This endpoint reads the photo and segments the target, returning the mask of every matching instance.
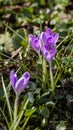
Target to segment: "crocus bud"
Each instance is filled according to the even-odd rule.
[[[19,94],[25,89],[29,82],[30,76],[29,72],[25,72],[19,80],[17,77],[16,71],[15,73],[13,70],[10,72],[10,81],[12,86],[14,90],[17,95],[21,95]]]
[[[39,36],[37,37],[33,36],[35,35],[30,34],[29,37],[29,43],[34,50],[39,54],[40,52],[41,44]]]

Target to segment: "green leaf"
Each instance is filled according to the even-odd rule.
[[[36,90],[36,84],[34,82],[30,82],[29,85],[29,89],[32,90]]]
[[[42,94],[42,97],[46,96],[50,94],[50,91],[46,91],[48,92],[44,92],[44,94]]]
[[[62,95],[58,94],[56,94],[55,97],[55,99],[62,99],[64,97]]]
[[[71,113],[68,111],[66,111],[66,116],[69,120],[71,117]]]
[[[45,127],[47,124],[47,119],[45,118],[44,117],[41,123],[42,127]]]
[[[38,94],[39,92],[40,94],[41,88],[37,88],[35,92],[34,93]]]
[[[60,121],[59,125],[57,125],[56,130],[66,130],[66,126],[64,121]]]
[[[67,6],[69,4],[69,0],[56,0],[56,3],[59,4],[64,5],[62,6]]]
[[[25,115],[25,116],[29,116],[30,117],[36,110],[37,109],[33,107],[32,109],[26,110]]]
[[[54,119],[58,119],[59,118],[58,114],[54,114],[53,117]]]
[[[27,96],[28,96],[29,101],[33,103],[34,101],[34,96],[32,92],[28,92]]]
[[[55,106],[55,103],[52,101],[48,101],[45,105],[53,107]]]
[[[41,112],[42,115],[46,118],[48,118],[50,113],[48,108],[46,107],[42,107]]]
[[[66,96],[68,103],[73,102],[73,96],[72,95],[68,95]]]

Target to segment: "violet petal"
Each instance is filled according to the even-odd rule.
[[[44,44],[48,43],[47,42],[47,37],[44,31],[43,33],[42,31],[41,36],[41,40],[43,43]]]
[[[25,82],[25,78],[23,77],[21,77],[16,83],[15,87],[15,91],[18,93],[20,93],[24,90],[26,86]]]
[[[43,55],[48,61],[52,61],[56,53],[56,46],[53,47],[53,48],[48,51],[45,46],[43,46],[41,51]]]
[[[47,44],[48,46],[52,46],[54,44],[54,40],[52,36],[49,36],[47,40]]]
[[[29,42],[34,40],[35,38],[35,36],[31,34],[29,36]]]
[[[40,51],[40,41],[37,39],[35,39],[34,42],[33,47],[35,50],[35,52],[36,50],[38,54]]]
[[[15,91],[20,94],[27,86],[29,82],[30,76],[31,75],[27,72],[25,72],[21,78],[17,81],[15,87]]]
[[[54,49],[51,49],[49,53],[49,57],[48,60],[52,61],[56,53],[56,48],[52,48]]]
[[[25,79],[29,79],[30,77],[30,73],[28,72],[26,72],[21,76],[25,78]]]
[[[10,78],[11,84],[13,88],[14,89],[15,89],[15,85],[18,79],[16,73],[12,70],[10,73]]]
[[[48,28],[45,32],[47,36],[48,36],[52,35],[52,32],[50,28]]]
[[[54,33],[53,35],[54,39],[54,43],[58,43],[57,42],[59,38],[59,34],[58,33]]]
[[[40,42],[39,35],[37,38],[33,36],[35,35],[30,34],[29,37],[29,42],[32,48],[38,53],[40,53]]]

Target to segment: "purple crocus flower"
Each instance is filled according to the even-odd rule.
[[[53,59],[56,53],[56,46],[54,46],[54,47],[49,49],[44,45],[43,44],[41,51],[43,55],[47,60],[47,61],[51,62]]]
[[[39,54],[40,54],[40,47],[41,49],[40,42],[40,36],[38,34],[38,37],[33,36],[35,35],[30,34],[29,37],[29,42],[32,48]]]
[[[16,94],[18,94],[18,95],[25,89],[29,82],[30,76],[29,72],[25,72],[19,80],[17,77],[16,71],[15,73],[13,70],[10,72],[10,78],[11,84]]]
[[[49,27],[46,31],[41,33],[41,40],[43,44],[41,48],[41,51],[43,55],[48,61],[52,61],[56,53],[56,44],[58,40],[59,36],[59,34],[57,33],[52,33],[51,29]]]
[[[49,27],[46,31],[41,33],[41,39],[43,44],[47,44],[49,46],[55,45],[57,43],[59,36],[59,34],[57,33],[52,33],[51,29]]]

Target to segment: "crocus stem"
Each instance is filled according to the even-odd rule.
[[[46,70],[47,72],[46,65],[46,61],[44,57],[43,58],[43,67],[42,65],[43,69],[43,85],[42,83],[43,90],[45,88],[46,84]]]
[[[25,111],[27,106],[29,102],[29,99],[27,99],[25,103],[24,101],[24,105],[22,110],[18,116],[18,120],[17,121],[12,128],[14,128],[9,130],[13,130],[17,130],[16,129],[19,124],[24,112]]]
[[[52,66],[51,62],[49,62],[50,68],[50,75],[51,85],[52,93],[54,93],[54,88],[55,90],[54,86],[53,75],[52,70]]]
[[[14,106],[14,124],[16,121],[17,117],[18,105],[18,95],[16,95]]]

